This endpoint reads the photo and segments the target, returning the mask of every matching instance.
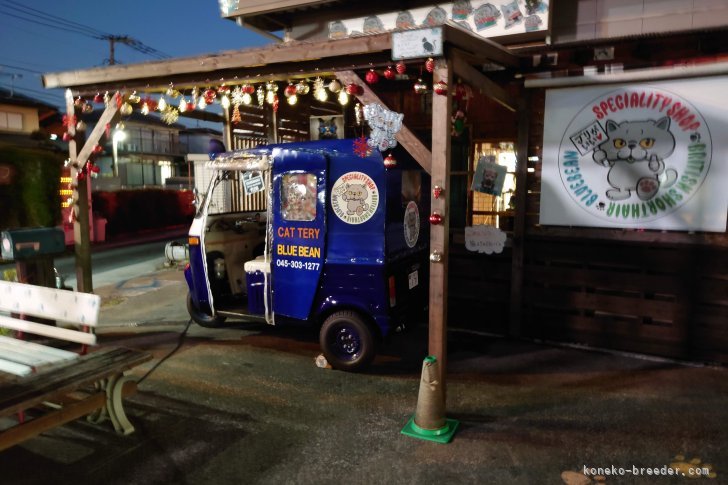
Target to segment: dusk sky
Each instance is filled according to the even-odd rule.
[[[268,44],[270,40],[237,25],[232,21],[221,18],[217,0],[129,0],[122,2],[103,2],[87,0],[58,1],[46,0],[0,0],[0,86],[8,89],[12,86],[20,93],[57,106],[63,106],[63,90],[47,90],[42,86],[41,73],[82,69],[104,65],[109,59],[109,41],[93,38],[97,35],[129,36],[152,50],[152,54],[145,54],[125,45],[117,44],[115,56],[117,62],[126,64],[155,60],[164,56],[181,57],[239,49]]]

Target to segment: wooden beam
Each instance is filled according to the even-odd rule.
[[[417,137],[404,123],[396,136],[397,140],[423,168],[426,172],[431,173],[432,167],[432,153]],[[364,93],[356,97],[362,104],[368,104],[377,103],[386,107],[386,102],[385,104],[354,71],[336,71],[335,75],[343,85],[354,84],[361,86]]]
[[[299,63],[307,61],[317,61],[318,67],[328,69],[326,59],[336,57],[344,58],[356,55],[373,53],[391,50],[391,32],[332,41],[310,42],[293,42],[285,44],[269,45],[264,47],[199,56],[125,65],[117,65],[88,69],[44,74],[42,77],[45,88],[72,87],[105,83],[115,83],[119,86],[127,86],[129,81],[157,78],[167,78],[167,83],[176,76],[187,74],[202,76],[207,73],[209,78],[219,78],[213,73],[228,69],[239,69],[283,63],[292,63],[287,72],[300,72]]]
[[[4,450],[42,433],[43,432],[74,420],[89,414],[95,410],[103,407],[106,403],[106,394],[103,392],[97,392],[82,400],[69,404],[58,410],[8,429],[0,433],[0,451]]]
[[[321,6],[330,3],[335,3],[336,0],[261,0],[253,2],[238,2],[236,9],[225,16],[229,18],[256,14],[256,16],[274,12],[286,11],[292,9],[296,9],[317,6]]]
[[[98,143],[106,129],[106,124],[110,123],[118,110],[116,99],[121,95],[117,92],[111,99],[91,132],[88,136],[84,145],[77,157],[78,161],[82,164],[86,162],[91,154],[94,148]]]
[[[453,67],[455,74],[463,79],[475,89],[486,96],[491,98],[509,110],[515,112],[518,105],[518,100],[513,97],[500,86],[488,78],[468,63],[462,55],[455,54],[453,57]]]
[[[443,25],[443,32],[444,40],[452,46],[467,52],[484,62],[492,62],[503,66],[507,68],[516,68],[520,67],[520,58],[499,44],[491,40],[484,38],[460,28],[447,25]]]
[[[435,356],[440,364],[439,369],[440,373],[439,380],[445,393],[445,380],[447,364],[447,316],[449,232],[449,201],[451,153],[451,131],[452,95],[449,91],[446,96],[433,95],[432,118],[432,165],[431,180],[432,186],[439,186],[443,189],[441,197],[436,198],[430,193],[432,213],[437,212],[442,216],[442,224],[430,226],[430,252],[437,251],[441,256],[441,262],[430,262],[429,317],[429,354]],[[450,85],[452,84],[452,66],[450,61],[438,60],[433,75],[433,83],[443,81]]]

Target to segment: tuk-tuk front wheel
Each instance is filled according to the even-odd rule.
[[[192,320],[201,326],[209,328],[219,328],[224,324],[225,318],[218,315],[214,316],[208,314],[196,307],[191,292],[188,292],[187,299],[187,308]]]
[[[370,327],[360,315],[352,311],[339,311],[329,316],[325,321],[320,332],[320,342],[324,355],[333,368],[348,371],[355,371],[363,369],[369,365],[375,356],[376,350],[375,340]]]

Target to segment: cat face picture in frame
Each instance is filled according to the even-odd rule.
[[[316,140],[339,139],[344,139],[344,124],[342,115],[334,115],[330,116],[310,116],[310,140]]]

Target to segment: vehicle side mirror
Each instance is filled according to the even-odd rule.
[[[198,189],[196,188],[197,187],[193,188],[193,198],[192,205],[196,207],[197,208],[199,208],[200,201],[200,197]]]

